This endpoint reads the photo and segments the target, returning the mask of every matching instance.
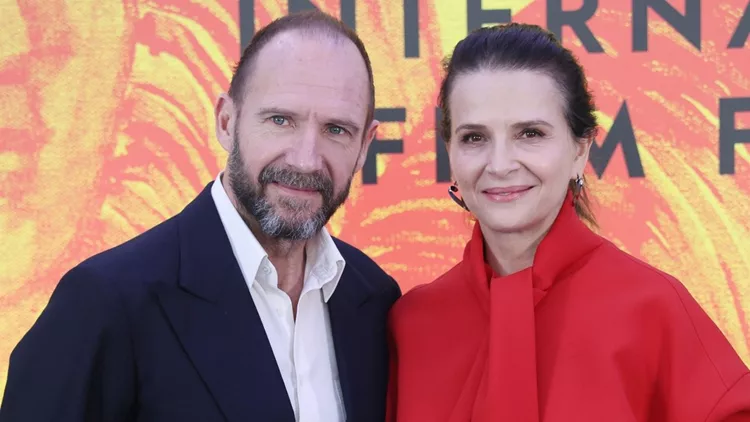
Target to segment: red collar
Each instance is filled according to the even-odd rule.
[[[584,257],[601,244],[604,240],[588,228],[576,214],[573,204],[572,193],[569,191],[558,215],[548,232],[539,244],[531,269],[532,281],[534,289],[535,303],[539,302],[556,281],[570,271],[575,269]],[[489,312],[489,283],[493,281],[502,282],[502,277],[496,275],[485,261],[484,256],[484,240],[479,223],[475,222],[472,237],[465,247],[462,265],[469,276],[469,280],[485,310]]]

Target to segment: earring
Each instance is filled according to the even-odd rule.
[[[463,199],[458,197],[456,194],[459,190],[456,182],[455,182],[448,188],[448,193],[450,197],[454,202],[467,211],[469,211],[469,210],[465,203]]]
[[[579,191],[583,189],[584,187],[584,179],[579,175],[577,175],[575,182],[577,187]]]
[[[584,188],[584,180],[582,176],[578,175],[577,176],[574,183],[576,188],[574,193],[573,200],[573,201],[574,206],[580,196]]]

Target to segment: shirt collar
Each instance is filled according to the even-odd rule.
[[[222,184],[223,173],[220,172],[211,188],[211,194],[235,256],[247,285],[251,289],[254,282],[258,282],[266,287],[278,288],[278,281],[275,275],[276,271],[269,259],[266,252],[248,227],[231,201]],[[303,292],[316,289],[321,289],[326,303],[333,294],[344,270],[345,262],[328,231],[324,226],[318,234],[308,241],[305,249],[307,258],[305,267]]]

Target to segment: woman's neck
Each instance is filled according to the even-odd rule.
[[[539,245],[550,229],[558,214],[555,215],[528,229],[514,232],[503,232],[493,231],[480,223],[485,243],[485,260],[497,275],[504,276],[521,271],[532,266]]]
[[[497,275],[504,276],[518,272],[532,266],[538,245],[545,234],[537,235],[528,232],[514,233],[505,233],[491,232],[483,228],[482,232],[485,240],[485,260]]]

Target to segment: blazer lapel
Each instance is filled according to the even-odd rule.
[[[332,334],[340,382],[348,421],[368,420],[367,415],[359,415],[360,400],[369,393],[368,378],[365,368],[357,358],[371,356],[375,351],[369,350],[363,350],[369,342],[358,340],[363,334],[364,325],[358,316],[358,308],[365,303],[372,294],[373,290],[364,277],[352,267],[347,266],[335,291],[328,303]]]
[[[253,420],[294,421],[294,414],[270,344],[239,267],[211,196],[209,184],[204,190],[178,217],[180,241],[180,258],[179,289],[165,287],[158,294],[164,310],[177,336],[225,417],[230,422]]]

